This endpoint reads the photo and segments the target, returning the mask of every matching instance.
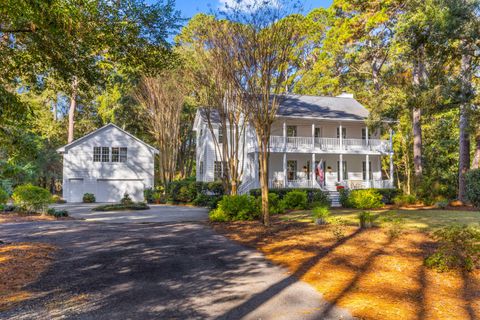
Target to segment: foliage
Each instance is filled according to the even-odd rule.
[[[279,214],[283,213],[285,210],[284,204],[282,200],[280,200],[280,198],[278,194],[273,193],[269,193],[269,211],[271,215]],[[256,201],[259,212],[261,209],[261,204],[262,198],[257,196]]]
[[[0,205],[5,205],[7,202],[9,198],[9,194],[4,189],[0,188]]]
[[[121,204],[124,205],[128,205],[126,206],[130,205],[134,203],[129,194],[127,193],[125,193],[123,197],[120,201]]]
[[[383,206],[382,201],[382,195],[375,189],[362,189],[358,190],[353,190],[349,192],[347,203],[349,207],[359,209],[374,209],[379,208]]]
[[[209,195],[201,193],[199,193],[192,203],[196,206],[198,206],[207,207],[211,209],[215,209],[217,207],[218,203],[223,197],[223,195]]]
[[[376,218],[377,217],[370,212],[368,211],[363,211],[358,214],[359,224],[360,228],[364,229],[365,228],[371,228],[373,225]]]
[[[197,182],[191,179],[181,180],[173,181],[167,184],[166,191],[167,200],[176,203],[200,203],[207,198],[204,197],[204,195],[221,196],[224,194],[224,188],[221,182]]]
[[[339,201],[342,207],[344,208],[348,208],[350,207],[349,200],[350,194],[350,190],[346,189],[340,189],[339,192]]]
[[[82,198],[82,201],[85,203],[92,203],[96,202],[96,199],[94,194],[90,193],[85,193]]]
[[[381,217],[383,224],[384,225],[386,229],[386,233],[391,241],[398,238],[402,233],[404,229],[405,220],[400,217],[396,215],[392,212],[389,212]]]
[[[67,210],[58,210],[54,208],[50,208],[47,210],[47,214],[55,217],[56,218],[64,217],[68,217],[69,215]]]
[[[224,221],[233,221],[254,220],[259,218],[259,212],[256,203],[255,198],[251,196],[245,195],[227,195],[222,198],[218,204],[217,208],[210,212],[210,220],[219,222]]]
[[[413,195],[409,195],[405,194],[404,195],[400,195],[395,197],[394,200],[394,204],[397,206],[413,205],[414,204],[417,202],[417,198]]]
[[[332,217],[329,221],[331,230],[333,234],[337,241],[339,241],[345,238],[346,228],[347,224],[344,220],[339,217]]]
[[[322,189],[308,188],[299,188],[295,189],[285,188],[276,188],[274,189],[270,189],[268,193],[273,193],[278,195],[280,200],[283,200],[288,193],[292,191],[297,191],[306,192],[307,196],[307,207],[312,208],[316,206],[330,206],[331,202],[328,196],[328,193],[321,190]],[[257,197],[261,197],[261,189],[253,189],[249,191],[251,196]]]
[[[312,216],[315,221],[316,224],[326,224],[327,222],[327,218],[329,218],[331,214],[329,207],[323,206],[319,206],[321,207],[315,207],[312,211]]]
[[[45,212],[47,209],[49,204],[51,203],[52,197],[48,190],[40,187],[34,186],[30,184],[22,185],[15,188],[13,193],[12,198],[15,204],[23,210],[29,212]]]
[[[282,200],[283,207],[286,209],[305,209],[307,206],[307,193],[304,191],[297,190],[293,190],[289,192],[288,192]]]
[[[439,201],[434,205],[438,208],[444,210],[448,207],[449,203],[449,201],[447,200],[442,200],[440,201]]]
[[[480,208],[480,169],[475,169],[477,170],[472,170],[467,173],[466,176],[466,194],[467,198],[475,207]]]
[[[55,203],[59,204],[66,203],[66,201],[60,196],[55,194],[53,195],[52,196],[52,202]]]
[[[394,198],[402,192],[398,189],[375,189],[376,191],[382,195],[382,203],[386,204],[387,205],[394,204]]]
[[[132,210],[147,210],[151,208],[145,203],[141,202],[137,202],[137,203],[134,202],[130,204],[110,204],[98,206],[93,208],[92,210],[95,211],[113,211]]]
[[[478,227],[474,227],[462,225],[452,225],[435,231],[433,235],[439,246],[436,250],[436,252],[429,256],[425,261],[426,266],[437,270],[440,272],[455,268],[462,268],[468,271],[471,271],[480,266],[480,230]]]

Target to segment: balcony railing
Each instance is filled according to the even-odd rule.
[[[338,152],[342,151],[361,152],[371,152],[388,153],[390,150],[390,142],[386,140],[374,139],[364,140],[366,139],[345,139],[331,138],[323,137],[319,138],[305,137],[293,137],[271,136],[269,146],[271,152]],[[253,152],[257,151],[257,148],[252,148],[248,151]]]
[[[317,181],[313,180],[303,179],[291,180],[287,180],[285,185],[284,180],[276,179],[269,179],[269,188],[275,189],[276,188],[320,188],[335,191],[337,186],[333,185],[330,185],[322,187],[320,185]],[[393,188],[393,183],[389,180],[372,180],[368,181],[352,180],[346,180],[340,184],[350,189],[366,189],[370,188],[383,189],[388,189]]]

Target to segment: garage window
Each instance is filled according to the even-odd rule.
[[[110,153],[109,155],[110,148],[108,147],[102,147],[101,150],[101,161],[104,162],[109,162],[110,160]]]
[[[120,150],[120,162],[126,162],[127,160],[127,148],[125,147],[121,147]]]
[[[93,150],[94,151],[93,156],[93,161],[96,162],[100,162],[101,160],[101,147],[94,147]]]

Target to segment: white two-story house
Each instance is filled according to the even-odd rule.
[[[334,191],[339,184],[352,189],[361,188],[389,188],[393,186],[393,171],[391,135],[389,140],[380,140],[380,130],[369,130],[366,121],[369,115],[369,111],[348,93],[337,97],[331,97],[288,95],[282,98],[272,127],[269,148],[269,188],[321,188],[325,190]],[[196,161],[197,165],[197,181],[213,181],[222,177],[221,148],[215,143],[209,126],[205,109],[198,109],[194,125],[197,137]],[[239,189],[240,193],[247,193],[250,189],[259,187],[258,150],[254,128],[247,126],[242,157],[243,170],[242,183]],[[210,122],[216,135],[222,134],[220,122],[214,112],[210,112]],[[388,180],[382,175],[382,157],[388,157],[390,162]]]

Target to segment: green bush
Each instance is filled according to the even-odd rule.
[[[132,210],[147,210],[151,208],[145,203],[141,202],[136,202],[138,203],[124,204],[110,204],[98,206],[92,209],[92,211],[113,211]]]
[[[289,192],[288,192],[282,200],[283,207],[288,210],[289,209],[306,209],[307,207],[307,193],[304,191],[297,190],[293,190]]]
[[[404,194],[406,195],[399,195],[394,198],[394,204],[397,206],[413,205],[414,204],[417,202],[417,198],[413,195],[408,195]]]
[[[251,220],[258,219],[260,215],[256,202],[255,198],[251,196],[247,195],[234,195],[232,196],[224,196],[218,204],[217,208],[211,211],[209,216],[211,221],[221,222],[226,221],[236,221]]]
[[[123,197],[120,201],[121,204],[124,205],[130,205],[134,203],[129,194],[127,193],[125,193]]]
[[[225,194],[223,186],[221,182],[197,182],[192,179],[186,179],[184,180],[172,181],[167,185],[166,190],[166,195],[167,201],[174,203],[194,203],[204,199],[195,200],[201,195],[213,195],[220,196]]]
[[[339,201],[342,207],[345,208],[349,208],[351,207],[349,201],[350,191],[347,189],[340,189],[339,192]]]
[[[68,217],[68,211],[66,210],[57,210],[53,208],[49,208],[47,211],[47,214],[53,216],[57,218],[64,217]]]
[[[312,208],[318,206],[330,206],[331,202],[328,196],[328,194],[320,189],[312,188],[299,188],[295,189],[287,188],[278,188],[274,189],[269,189],[269,193],[273,193],[278,195],[279,199],[283,200],[288,193],[292,191],[301,191],[306,192],[307,196],[307,207]],[[249,194],[257,198],[261,196],[261,189],[252,189]]]
[[[449,201],[447,200],[441,200],[443,201],[439,201],[434,205],[438,208],[443,210],[447,208],[449,204]]]
[[[381,219],[383,224],[386,228],[386,233],[389,237],[390,240],[393,240],[399,237],[402,233],[404,229],[404,220],[398,216],[395,212],[391,211],[382,216]]]
[[[217,207],[218,203],[222,198],[224,196],[220,195],[208,195],[200,193],[197,196],[193,202],[193,205],[197,206],[206,207],[211,208],[209,209],[214,209]]]
[[[362,189],[358,190],[353,190],[349,193],[347,202],[349,207],[360,209],[374,209],[379,208],[383,206],[382,201],[382,195],[375,189]]]
[[[394,204],[394,198],[400,194],[401,194],[401,191],[398,189],[374,189],[382,195],[382,202],[385,204]]]
[[[469,201],[477,208],[480,208],[480,169],[476,169],[468,172],[465,177],[466,187],[466,196]]]
[[[29,212],[45,212],[52,200],[52,197],[49,191],[43,188],[31,185],[30,183],[25,185],[21,185],[15,188],[13,193],[12,198],[15,204],[22,210]]]
[[[285,210],[283,202],[277,194],[273,193],[269,193],[268,200],[269,198],[269,213],[272,214],[279,214],[284,213]],[[256,198],[256,202],[257,206],[259,212],[261,212],[262,204],[262,200],[261,196]]]
[[[344,220],[339,217],[332,217],[329,221],[331,226],[331,230],[334,236],[337,240],[338,241],[342,240],[345,236],[347,224],[345,220]]]
[[[327,223],[327,218],[329,218],[331,214],[329,207],[323,206],[319,206],[321,207],[315,207],[312,211],[312,216],[316,224],[322,225]]]
[[[145,188],[143,192],[145,201],[148,203],[152,203],[154,202],[154,198],[155,190],[152,188]]]
[[[0,188],[0,205],[5,205],[7,202],[9,198],[9,195],[4,189]]]
[[[60,196],[55,194],[53,195],[52,196],[52,201],[53,203],[62,204],[67,202]]]
[[[475,227],[471,227],[463,225],[453,225],[435,231],[433,235],[434,239],[438,242],[439,246],[437,250],[425,260],[425,265],[428,267],[433,268],[440,272],[446,271],[455,268],[461,268],[470,271],[480,266],[480,229]]]
[[[83,196],[82,201],[85,203],[92,203],[96,202],[96,199],[94,194],[90,193],[85,193]]]
[[[371,213],[372,212],[366,211],[362,211],[364,212],[359,213],[358,217],[359,221],[359,224],[360,228],[364,229],[365,228],[369,228],[373,227],[376,216]]]

